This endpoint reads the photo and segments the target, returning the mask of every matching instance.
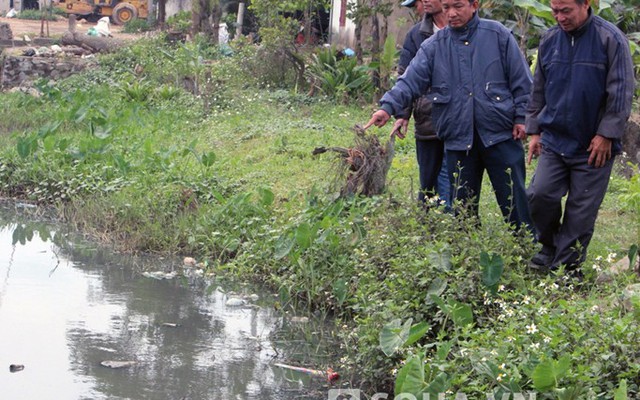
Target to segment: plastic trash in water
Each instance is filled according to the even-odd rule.
[[[336,372],[332,370],[334,369],[329,368],[325,371],[318,370],[301,367],[293,366],[285,364],[279,363],[275,363],[274,366],[286,369],[300,372],[308,374],[312,376],[316,376],[326,378],[329,383],[333,383],[338,380],[341,376]]]
[[[97,31],[94,27],[90,27],[87,32],[87,35],[90,36],[98,36],[98,32]]]

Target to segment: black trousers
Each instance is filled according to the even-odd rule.
[[[529,189],[529,197],[531,213],[538,240],[548,251],[552,251],[554,255],[551,267],[556,268],[562,265],[576,267],[583,263],[586,257],[586,251],[593,234],[598,211],[606,193],[614,161],[614,156],[602,168],[596,168],[587,164],[589,155],[568,158],[547,150],[543,150]],[[562,197],[567,196],[563,214],[562,205]]]
[[[418,200],[424,202],[426,196],[431,197],[437,195],[448,207],[450,204],[450,187],[446,164],[443,162],[444,158],[444,145],[442,141],[436,139],[434,140],[416,140],[416,152],[419,169],[420,187],[420,191],[418,195]]]
[[[510,139],[485,148],[477,134],[474,138],[474,144],[469,151],[446,151],[449,175],[452,184],[451,191],[453,200],[459,200],[477,215],[484,171],[486,170],[492,184],[501,211],[507,222],[511,223],[517,228],[525,226],[532,227],[525,185],[525,178],[526,174],[523,143],[519,140]]]

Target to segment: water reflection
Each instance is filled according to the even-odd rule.
[[[15,399],[266,399],[327,398],[324,383],[289,375],[273,367],[273,363],[297,354],[325,354],[320,332],[307,333],[309,340],[280,341],[275,339],[292,333],[282,334],[282,322],[271,306],[269,293],[259,293],[260,300],[249,307],[226,307],[227,289],[205,285],[183,279],[159,280],[143,277],[136,268],[117,260],[107,260],[102,253],[93,251],[91,258],[83,257],[78,245],[73,252],[62,252],[59,247],[41,238],[37,231],[22,246],[15,233],[17,224],[5,225],[0,231],[0,384],[2,398]],[[111,369],[99,365],[103,360],[136,361],[136,366],[124,369]],[[26,369],[17,373],[9,373],[9,364],[24,364]],[[317,357],[305,361],[318,362]]]

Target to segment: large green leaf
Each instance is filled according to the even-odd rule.
[[[383,352],[388,356],[393,355],[399,348],[403,346],[409,337],[412,320],[410,317],[403,325],[400,319],[395,319],[384,326],[380,333],[379,338],[380,346]]]
[[[425,321],[412,325],[409,332],[409,335],[404,344],[406,346],[410,345],[416,342],[422,338],[426,332],[430,330],[431,326]]]
[[[295,239],[297,243],[303,250],[309,248],[312,242],[312,231],[311,227],[307,222],[303,222],[296,228],[295,233]]]
[[[569,369],[570,365],[570,360],[569,356],[565,356],[558,360],[549,359],[540,362],[533,371],[532,378],[534,386],[537,390],[543,391],[547,391],[556,387],[560,379],[565,376]]]
[[[627,383],[625,379],[623,379],[620,383],[618,388],[615,390],[614,395],[614,400],[627,400]]]
[[[430,283],[429,289],[428,287],[427,291],[427,295],[425,300],[426,304],[430,304],[434,303],[433,296],[438,299],[446,289],[447,285],[447,281],[441,278],[437,277]]]
[[[473,323],[473,314],[472,309],[469,305],[459,302],[455,301],[451,301],[449,305],[450,305],[451,309],[451,317],[456,326],[463,327]]]
[[[504,269],[504,264],[501,256],[497,254],[489,254],[483,251],[480,256],[480,264],[482,268],[482,281],[485,286],[489,288],[494,288],[499,281],[503,273]]]
[[[401,393],[408,393],[412,394],[417,398],[422,398],[422,393],[426,391],[428,385],[425,380],[424,364],[421,357],[415,356],[408,360],[403,367],[399,370],[395,383],[395,394],[397,395]]]
[[[285,234],[280,237],[277,241],[275,245],[274,256],[277,260],[281,259],[285,257],[289,254],[293,247],[295,243],[294,238],[289,235]]]

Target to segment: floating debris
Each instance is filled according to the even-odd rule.
[[[114,369],[118,369],[127,368],[137,365],[137,361],[120,361],[106,360],[108,361],[103,361],[99,364],[103,366]]]
[[[183,260],[183,264],[188,267],[195,267],[197,264],[195,258],[191,257],[185,257]]]
[[[296,324],[305,324],[309,322],[309,318],[307,317],[301,316],[303,317],[295,316],[290,318],[290,322]]]
[[[12,372],[13,373],[22,371],[25,368],[24,365],[18,364],[11,364],[9,367],[10,372]]]
[[[175,323],[170,323],[166,322],[161,324],[163,325],[161,326],[167,327],[176,328],[181,326],[181,324]]]
[[[178,276],[178,273],[175,271],[169,272],[157,271],[154,271],[150,272],[143,272],[142,274],[143,276],[159,280],[168,279],[172,279]]]
[[[316,376],[326,378],[329,383],[333,383],[339,379],[340,375],[331,368],[329,368],[325,371],[318,370],[301,367],[295,366],[279,363],[275,363],[274,366],[286,369],[300,372],[308,374],[312,376]]]
[[[229,307],[240,307],[246,305],[246,301],[243,299],[233,297],[235,298],[231,298],[226,301],[225,305]]]

